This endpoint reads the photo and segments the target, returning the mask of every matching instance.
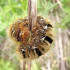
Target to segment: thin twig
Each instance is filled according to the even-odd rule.
[[[37,13],[37,0],[28,0],[28,13],[29,25],[29,30],[32,31],[33,27],[36,26]]]
[[[21,70],[25,70],[26,60],[24,60],[23,63],[23,69]]]
[[[22,60],[21,62],[20,60],[20,64],[21,70],[25,70],[26,60]]]
[[[31,70],[31,60],[27,60],[27,69],[30,70]]]
[[[64,12],[62,5],[60,0],[57,0],[57,2],[62,12],[63,11]]]

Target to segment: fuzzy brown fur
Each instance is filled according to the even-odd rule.
[[[32,32],[29,31],[28,26],[28,19],[27,18],[23,19],[20,19],[16,21],[16,22],[12,24],[8,27],[7,34],[10,39],[16,43],[16,47],[18,55],[18,57],[20,57],[22,59],[27,59],[25,58],[32,59],[36,58],[42,55],[48,51],[49,50],[54,39],[54,33],[52,23],[51,25],[50,21],[44,19],[43,17],[39,16],[37,18],[37,23],[36,21],[37,25],[33,28]],[[45,28],[46,26],[46,30]],[[43,39],[44,37],[44,41]]]

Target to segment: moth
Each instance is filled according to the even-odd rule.
[[[44,54],[49,50],[54,39],[54,34],[53,27],[52,23],[49,23],[51,22],[45,19],[41,16],[37,16],[36,25],[31,32],[30,30],[29,32],[28,25],[28,18],[20,19],[19,19],[8,27],[8,35],[10,39],[14,41],[17,45],[16,47],[18,55],[18,57],[23,58],[21,59],[26,59],[26,58],[30,59],[34,59],[39,57],[40,56]]]

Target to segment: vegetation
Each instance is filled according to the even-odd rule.
[[[43,63],[42,64],[40,63],[33,62],[32,65],[32,70],[42,70],[40,69],[44,70],[43,68],[44,66],[45,70],[70,70],[70,0],[38,0],[37,9],[37,14],[45,17],[46,18],[50,19],[51,21],[52,23],[53,21],[55,31],[56,39],[54,44],[54,48],[50,48],[52,49],[48,52],[50,53],[47,53],[48,56],[43,59],[41,59],[41,61],[43,60]],[[28,13],[27,9],[28,5],[27,0],[0,0],[0,70],[20,70],[20,63],[19,65],[18,60],[14,61],[16,60],[14,59],[18,59],[14,57],[14,52],[15,50],[13,51],[14,48],[12,48],[13,45],[9,44],[9,42],[7,38],[6,31],[7,27],[16,20],[20,18],[23,18],[28,15]],[[45,66],[43,64],[44,62]],[[8,47],[9,45],[10,47]]]

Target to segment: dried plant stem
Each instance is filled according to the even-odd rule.
[[[26,60],[23,62],[23,69],[21,70],[25,70]]]
[[[37,13],[37,0],[28,0],[28,13],[29,25],[29,30],[32,31],[33,27],[36,26]]]
[[[22,60],[21,62],[20,60],[20,64],[21,70],[25,70],[26,60]]]
[[[34,27],[35,26],[36,26],[37,13],[37,0],[28,0],[28,21],[29,19],[28,23],[29,29],[31,32]],[[30,59],[27,64],[27,69],[30,70],[31,70],[31,64]],[[20,70],[25,70],[26,64],[26,60],[24,60],[22,64],[24,66],[20,68],[23,68]]]
[[[23,60],[23,62],[21,62],[21,70],[27,70],[25,69],[30,70],[31,70],[31,60]]]
[[[27,60],[27,69],[30,70],[31,70],[31,60]]]

